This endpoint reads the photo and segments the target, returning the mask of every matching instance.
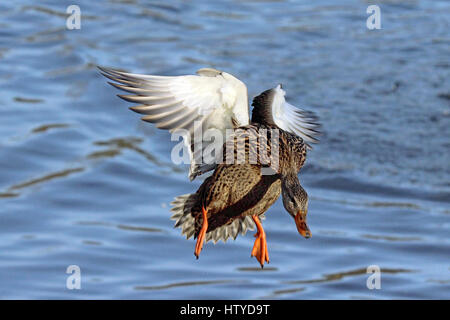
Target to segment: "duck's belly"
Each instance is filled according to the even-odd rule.
[[[208,231],[213,231],[215,228],[230,224],[236,219],[251,215],[260,215],[267,211],[272,204],[277,200],[281,192],[281,181],[275,176],[265,175],[261,176],[261,167],[253,165],[244,164],[237,166],[224,166],[217,168],[215,174],[205,187],[207,189],[205,203],[210,214]]]
[[[268,187],[266,192],[264,196],[260,199],[258,203],[252,207],[244,211],[239,217],[244,217],[250,215],[260,215],[266,212],[278,198],[281,193],[281,181],[278,179]]]

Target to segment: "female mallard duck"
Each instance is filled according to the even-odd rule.
[[[197,238],[194,254],[198,258],[205,241],[225,241],[230,237],[236,238],[239,233],[244,233],[255,224],[257,229],[256,238],[251,254],[257,258],[262,268],[269,259],[266,238],[260,219],[281,193],[284,207],[294,219],[299,233],[307,239],[311,236],[306,220],[308,205],[308,197],[297,176],[305,161],[308,142],[317,142],[317,118],[310,112],[306,112],[287,103],[284,97],[285,93],[281,86],[265,91],[254,99],[251,123],[248,114],[247,89],[242,82],[229,74],[212,69],[200,69],[197,76],[162,77],[131,74],[111,69],[101,68],[103,75],[119,83],[110,83],[115,87],[135,94],[120,97],[128,101],[144,103],[130,109],[145,115],[142,120],[157,123],[157,127],[171,130],[185,129],[184,141],[188,147],[191,161],[190,179],[212,170],[212,175],[206,178],[196,193],[179,196],[173,202],[175,227],[180,227],[187,238]],[[203,136],[196,142],[194,121],[201,121],[201,129],[233,129],[233,134],[226,141],[218,159],[212,164],[203,162],[202,153],[211,142]],[[230,149],[232,153],[232,161],[228,158]],[[243,142],[243,148],[238,147],[239,141]]]
[[[295,220],[299,233],[307,239],[311,236],[306,220],[308,204],[308,197],[306,192],[302,187],[297,176],[306,159],[306,145],[302,138],[281,129],[274,123],[270,108],[280,88],[265,91],[253,100],[252,121],[250,125],[238,128],[225,144],[223,155],[231,148],[234,153],[234,163],[228,165],[224,155],[222,162],[216,166],[213,174],[205,180],[196,193],[177,197],[173,203],[173,218],[177,221],[175,227],[181,227],[183,232],[188,238],[193,235],[197,240],[194,253],[198,258],[204,242],[210,240],[216,241],[220,239],[225,241],[230,235],[235,239],[239,232],[245,233],[248,226],[248,217],[253,220],[257,228],[256,239],[250,256],[256,256],[262,267],[269,258],[265,234],[259,216],[263,215],[282,193],[284,207]],[[276,166],[272,163],[256,156],[256,163],[251,163],[251,153],[260,151],[258,155],[265,154],[273,156],[273,143],[277,144]],[[245,152],[244,163],[237,163],[239,158],[238,151]],[[237,145],[241,138],[245,144],[245,148],[238,149]],[[275,168],[272,172],[264,174],[264,168]],[[274,134],[278,135],[277,139],[272,139]],[[265,152],[261,152],[260,148],[266,148]]]

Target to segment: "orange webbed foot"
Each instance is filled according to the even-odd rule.
[[[202,208],[202,213],[203,221],[201,229],[197,238],[194,254],[198,260],[199,256],[199,255],[202,249],[205,238],[206,232],[208,228],[207,211],[203,206]]]
[[[254,236],[256,237],[253,248],[251,253],[251,257],[255,256],[260,263],[262,268],[263,268],[265,262],[269,263],[269,257],[265,233],[261,223],[257,215],[252,216],[257,228],[257,232]]]

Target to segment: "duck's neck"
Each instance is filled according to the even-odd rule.
[[[290,190],[300,188],[302,188],[297,174],[294,170],[288,169],[285,170],[285,172],[281,172],[281,177],[282,189]]]
[[[292,173],[292,174],[281,176],[281,186],[283,198],[283,202],[286,208],[286,200],[293,199],[299,200],[303,207],[307,207],[307,200],[308,196],[305,190],[301,185],[299,180],[297,174]]]

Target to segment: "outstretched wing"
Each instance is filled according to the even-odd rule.
[[[252,121],[263,122],[265,121],[276,124],[280,128],[286,131],[294,134],[300,137],[306,142],[308,147],[310,148],[309,143],[318,143],[319,130],[320,126],[317,116],[313,112],[304,110],[296,107],[285,101],[285,92],[279,84],[277,87],[267,90],[258,96],[254,98],[252,105],[254,106],[253,110]]]
[[[225,130],[237,125],[249,125],[249,111],[247,89],[245,84],[230,74],[213,69],[207,68],[198,70],[196,75],[172,76],[163,76],[145,75],[129,73],[110,68],[98,67],[104,76],[114,81],[109,83],[113,86],[131,94],[117,95],[122,99],[139,105],[131,107],[130,109],[143,115],[142,120],[156,124],[157,128],[173,131],[180,130],[188,148],[191,164],[189,175],[191,180],[197,175],[196,168],[202,164],[202,152],[212,142],[204,140],[204,134],[209,129],[219,129],[225,137]],[[201,148],[196,148],[194,144],[201,144]],[[194,141],[194,135],[201,138]],[[201,135],[197,134],[201,129]]]

